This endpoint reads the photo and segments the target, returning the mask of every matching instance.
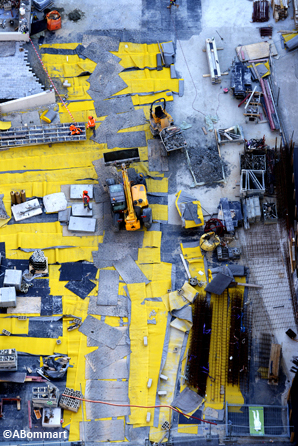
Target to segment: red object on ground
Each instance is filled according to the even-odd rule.
[[[54,10],[55,11],[51,11],[46,15],[47,25],[47,29],[51,31],[55,31],[61,28],[61,17],[58,11]]]
[[[204,230],[205,233],[210,232],[214,232],[218,235],[221,235],[223,232],[224,228],[223,224],[220,219],[215,218],[211,218],[206,222]]]

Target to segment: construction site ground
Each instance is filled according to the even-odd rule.
[[[176,0],[180,7],[168,9],[168,0],[98,1],[55,0],[55,7],[62,15],[62,28],[54,33],[46,32],[31,39],[60,94],[68,94],[68,107],[77,122],[87,122],[90,114],[96,116],[97,135],[102,124],[114,111],[113,105],[102,115],[89,93],[86,73],[83,81],[79,74],[94,71],[96,63],[72,53],[81,43],[86,47],[99,41],[99,54],[109,51],[129,64],[119,77],[129,86],[120,93],[140,92],[134,103],[134,110],[143,110],[145,118],[141,124],[121,128],[109,136],[145,133],[146,144],[140,147],[141,161],[130,166],[129,173],[131,178],[141,171],[146,177],[154,224],[150,230],[113,233],[106,190],[102,186],[111,171],[102,165],[103,153],[109,150],[108,143],[93,141],[92,132],[87,131],[87,141],[12,148],[0,152],[0,193],[10,216],[10,190],[25,190],[27,197],[39,197],[63,191],[70,206],[70,184],[94,185],[93,211],[98,223],[93,235],[72,232],[60,224],[55,213],[17,223],[1,220],[0,247],[3,268],[27,269],[32,249],[43,249],[48,260],[49,272],[48,277],[35,279],[28,293],[18,298],[18,308],[0,314],[2,328],[11,332],[13,336],[0,336],[0,348],[16,348],[20,353],[18,371],[32,370],[35,376],[41,357],[57,352],[69,355],[71,359],[66,379],[54,382],[62,393],[65,387],[81,390],[86,399],[107,401],[121,405],[149,406],[149,409],[106,406],[84,402],[77,414],[65,410],[61,432],[66,430],[69,442],[144,444],[146,439],[159,444],[164,438],[164,421],[171,423],[171,438],[177,445],[193,442],[200,444],[238,443],[269,444],[271,437],[249,437],[227,438],[228,419],[223,415],[227,405],[286,406],[288,393],[293,378],[291,358],[298,355],[298,345],[284,333],[290,328],[297,333],[287,260],[288,252],[288,236],[283,220],[274,225],[252,224],[250,229],[238,228],[230,246],[241,248],[240,264],[247,268],[246,282],[262,285],[263,289],[236,288],[243,300],[250,333],[249,375],[245,386],[232,386],[226,380],[229,316],[227,295],[220,301],[212,294],[213,318],[209,373],[205,399],[196,409],[186,413],[215,423],[211,425],[171,411],[165,408],[153,409],[157,404],[168,405],[186,387],[185,372],[191,330],[171,327],[169,291],[179,290],[188,279],[179,254],[196,259],[194,266],[207,284],[208,269],[220,266],[214,253],[205,253],[205,261],[198,246],[202,229],[184,230],[175,205],[176,193],[181,189],[200,201],[205,219],[217,215],[220,198],[240,201],[240,158],[244,144],[226,144],[220,147],[221,162],[218,157],[214,129],[205,134],[206,116],[216,117],[214,127],[219,130],[240,124],[247,140],[265,137],[267,145],[274,149],[277,140],[279,146],[282,134],[271,131],[268,123],[247,122],[232,92],[224,93],[224,88],[230,88],[230,70],[237,46],[260,42],[259,23],[251,23],[252,2],[247,0]],[[149,128],[149,104],[152,98],[162,97],[160,90],[166,95],[167,109],[177,125],[189,125],[183,133],[194,162],[203,159],[202,169],[197,173],[205,184],[195,187],[184,152],[173,152],[167,157],[168,171],[149,171],[147,142],[152,138]],[[281,44],[279,30],[293,30],[292,7],[290,3],[288,19],[276,23],[272,18],[265,24],[274,26],[272,40],[279,56],[272,57],[274,86],[279,93],[278,109],[284,132],[284,144],[298,135],[297,51],[289,53]],[[4,431],[17,428],[37,433],[44,430],[32,414],[33,427],[29,429],[28,403],[33,387],[47,384],[0,383],[0,397],[22,396],[22,410],[18,412],[13,404],[2,407],[6,418],[0,419],[0,441],[20,444],[20,439],[4,439]],[[170,79],[169,72],[129,67],[136,53],[147,53],[150,44],[173,41],[175,48],[175,67],[178,78],[184,80],[184,94],[179,96],[178,79]],[[101,271],[116,271],[112,264],[128,254],[132,257],[144,274],[145,282],[130,281],[115,275],[109,286],[118,288],[117,305],[97,305]],[[88,336],[79,330],[67,331],[68,320],[56,318],[63,314],[72,314],[85,320],[92,317],[117,330],[103,340],[87,326]],[[228,72],[216,86],[203,74],[209,73],[204,40],[215,37],[222,72]],[[267,381],[268,346],[272,341],[282,346],[281,368],[278,385],[269,385]],[[31,111],[1,116],[1,121],[12,121],[12,126],[40,124],[41,108]],[[48,89],[50,84],[30,42],[25,45],[33,71]],[[81,276],[84,299],[68,290],[68,282],[75,282],[73,271],[80,262],[87,265]],[[71,117],[57,96],[57,122],[72,123]],[[221,176],[223,166],[224,182],[215,183],[211,173]],[[273,437],[275,445],[286,444],[290,439]],[[142,95],[153,86],[154,93],[142,103]],[[76,10],[80,17],[75,23],[68,16]],[[66,79],[73,85],[69,90],[61,85]],[[165,389],[169,393],[159,398],[156,391]],[[161,372],[169,377],[167,383],[159,379]],[[27,315],[26,322],[11,316]],[[60,279],[61,268],[65,268],[65,279]],[[201,297],[205,290],[201,287],[196,290]],[[144,347],[144,337],[148,337],[148,347]],[[215,384],[210,370],[217,374]],[[132,44],[141,44],[138,52]],[[180,301],[175,308],[184,307]]]

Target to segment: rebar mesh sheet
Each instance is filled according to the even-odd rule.
[[[285,329],[292,325],[295,326],[295,322],[293,313],[292,296],[288,274],[286,254],[287,240],[287,235],[282,225],[278,224],[270,226],[256,225],[252,226],[248,231],[239,231],[240,238],[243,248],[243,252],[246,264],[249,268],[250,274],[249,282],[262,285],[264,289],[249,289],[249,301],[253,309],[253,317],[254,329],[258,332],[271,332],[275,329]]]

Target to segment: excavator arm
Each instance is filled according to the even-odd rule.
[[[121,166],[122,170],[122,174],[124,190],[127,204],[127,209],[124,214],[125,214],[125,222],[126,230],[136,230],[140,229],[141,225],[140,221],[137,217],[133,206],[133,201],[132,197],[130,181],[129,182],[126,166],[123,162]]]

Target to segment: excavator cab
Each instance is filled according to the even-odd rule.
[[[124,189],[123,184],[117,184],[115,180],[111,178],[106,180],[106,183],[108,187],[110,199],[111,206],[112,220],[112,228],[114,232],[118,232],[124,220],[124,212],[127,207]]]
[[[150,111],[150,129],[153,136],[159,136],[160,133],[163,129],[168,127],[174,123],[173,118],[166,111],[166,102],[165,98],[161,98],[156,100],[151,104]],[[159,104],[155,105],[156,104],[163,101],[163,106]]]

